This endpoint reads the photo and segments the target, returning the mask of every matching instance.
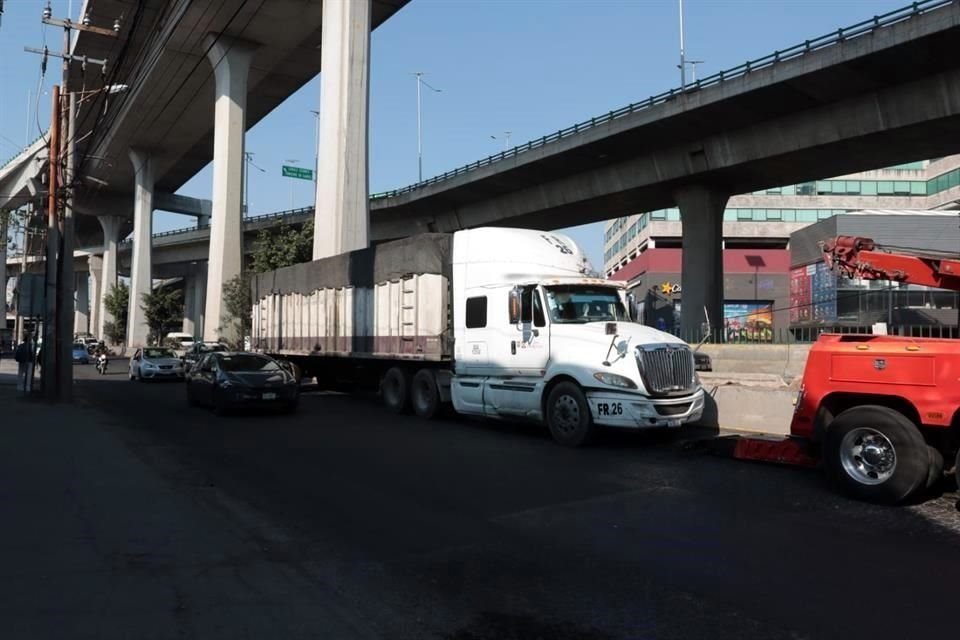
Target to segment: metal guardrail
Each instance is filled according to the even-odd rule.
[[[836,31],[754,60],[750,60],[740,65],[697,80],[683,89],[676,88],[579,123],[513,148],[406,187],[370,195],[371,199],[381,199],[394,197],[415,191],[450,179],[580,133],[629,115],[667,102],[682,94],[700,90],[726,81],[745,76],[751,73],[873,32],[877,30],[955,3],[958,0],[923,0]]]
[[[244,225],[266,220],[305,215],[312,215],[314,211],[314,207],[302,207],[304,208],[293,209],[275,212],[248,217],[243,220]],[[176,229],[151,234],[153,239],[178,235],[182,235],[200,230],[209,229],[209,223],[192,227]],[[120,242],[120,244],[128,244],[132,243],[132,239],[127,239]]]

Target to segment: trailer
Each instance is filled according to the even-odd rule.
[[[693,350],[678,338],[630,320],[624,284],[597,277],[579,247],[565,235],[521,229],[483,228],[446,234],[429,233],[257,275],[252,282],[252,349],[290,360],[322,386],[377,389],[389,410],[431,418],[447,407],[460,414],[499,419],[524,419],[545,424],[557,442],[574,447],[588,442],[598,426],[629,428],[679,427],[701,418],[705,395],[697,377]]]
[[[735,458],[807,466],[822,465],[835,487],[858,500],[897,504],[932,488],[943,477],[945,460],[951,463],[960,486],[960,344],[957,340],[868,334],[821,334],[809,354],[787,439],[739,438],[728,441],[734,444],[730,452]],[[847,277],[918,284],[960,292],[960,259],[921,251],[885,250],[869,238],[842,236],[821,244],[827,264]]]

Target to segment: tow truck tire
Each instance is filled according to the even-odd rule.
[[[432,419],[437,415],[441,403],[435,373],[429,369],[420,369],[414,376],[410,388],[410,400],[414,412],[419,418]]]
[[[939,483],[943,476],[944,464],[944,459],[939,450],[927,444],[928,456],[928,473],[925,485],[926,490],[933,489]]]
[[[917,427],[901,413],[887,407],[875,405],[864,405],[846,410],[830,423],[825,437],[824,460],[826,469],[831,479],[840,490],[854,498],[875,503],[895,504],[905,500],[927,483],[931,466],[927,445]]]
[[[548,396],[546,404],[545,416],[547,425],[554,440],[561,445],[572,447],[578,447],[589,443],[593,436],[595,430],[589,405],[581,388],[576,383],[564,381],[553,387]]]
[[[381,387],[380,391],[384,404],[391,412],[399,414],[407,411],[409,407],[409,377],[407,373],[404,369],[397,367],[392,367],[385,372],[381,383]]]
[[[956,457],[955,463],[955,467],[956,483],[959,490],[960,488],[960,451],[958,451]]]

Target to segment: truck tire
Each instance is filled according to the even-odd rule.
[[[410,386],[410,401],[414,412],[419,418],[432,419],[437,415],[440,407],[440,397],[435,373],[430,369],[425,368],[418,371],[414,376]]]
[[[586,444],[591,440],[595,430],[588,402],[581,388],[576,383],[563,381],[552,388],[547,398],[545,416],[547,425],[554,440],[558,443],[565,446],[576,447]]]
[[[382,379],[380,393],[385,405],[391,412],[399,414],[407,411],[409,406],[409,377],[407,373],[404,369],[397,367],[392,367],[387,370]]]
[[[944,467],[944,458],[940,451],[927,444],[928,456],[928,472],[925,487],[928,490],[932,489],[942,480]]]
[[[824,456],[826,470],[837,487],[855,499],[888,504],[894,504],[904,501],[925,484],[929,476],[930,460],[926,443],[916,426],[901,413],[887,407],[875,405],[864,405],[843,411],[829,424],[825,439]]]
[[[958,450],[956,457],[955,463],[955,467],[956,483],[959,490],[960,488],[960,450]]]

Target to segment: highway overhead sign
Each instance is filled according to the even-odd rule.
[[[294,166],[282,165],[282,176],[287,177],[309,180],[313,180],[313,170]]]

